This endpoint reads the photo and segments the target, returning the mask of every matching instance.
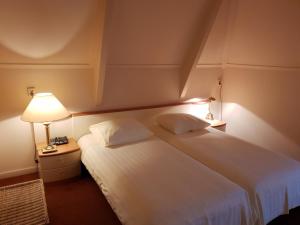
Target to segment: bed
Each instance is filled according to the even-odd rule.
[[[88,170],[99,186],[121,222],[125,225],[227,225],[247,225],[253,224],[253,215],[251,209],[247,192],[237,185],[188,156],[184,154],[165,142],[155,137],[139,142],[111,148],[104,147],[99,144],[91,134],[81,136],[78,142],[82,151],[82,162]]]
[[[233,137],[213,128],[209,127],[198,131],[175,135],[157,125],[153,125],[152,130],[161,138],[174,146],[178,149],[212,169],[228,178],[248,191],[251,203],[252,209],[259,217],[258,224],[266,224],[275,218],[283,214],[287,214],[289,210],[300,205],[300,163],[294,160],[243,141]]]

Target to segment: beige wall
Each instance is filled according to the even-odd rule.
[[[99,32],[99,15],[100,0],[73,1],[70,7],[70,1],[42,1],[34,0],[24,1],[20,0],[12,1],[7,0],[0,3],[0,128],[0,178],[34,171],[35,171],[33,138],[30,124],[20,120],[20,115],[30,100],[26,93],[26,87],[35,86],[37,92],[52,92],[72,111],[92,109],[94,105],[91,87],[96,56],[95,47],[97,43]],[[44,130],[37,132],[38,140],[44,139]],[[63,133],[61,127],[53,133]]]
[[[281,152],[300,160],[300,140],[299,129],[300,121],[297,116],[300,114],[300,105],[297,99],[300,94],[299,84],[300,82],[300,33],[299,26],[300,16],[299,12],[300,8],[300,2],[296,0],[287,1],[283,0],[271,1],[263,1],[257,0],[253,1],[239,0],[237,6],[236,17],[233,23],[228,50],[228,64],[224,74],[224,85],[223,89],[224,105],[223,118],[228,122],[227,127],[227,132],[231,134],[276,152]]]
[[[224,104],[223,116],[227,122],[227,132],[272,150],[286,153],[299,159],[299,137],[297,116],[300,111],[297,101],[299,77],[300,57],[299,43],[300,37],[298,26],[300,5],[298,0],[264,0],[233,0],[230,14],[227,0],[223,4],[199,61],[197,71],[191,78],[191,83],[186,97],[206,97],[212,95],[218,97],[217,79],[223,74],[224,84],[223,90]],[[38,91],[52,91],[70,111],[88,111],[96,108],[94,98],[94,79],[102,23],[100,14],[103,0],[80,0],[72,1],[72,8],[68,0],[51,1],[21,0],[0,2],[0,142],[0,178],[30,172],[36,169],[33,160],[33,144],[30,124],[20,121],[19,117],[30,99],[26,94],[26,86],[35,86]],[[164,1],[132,0],[128,1],[110,0],[112,4],[109,27],[105,31],[109,38],[107,44],[107,66],[103,91],[103,100],[97,109],[104,109],[164,103],[178,101],[182,63],[187,56],[192,41],[201,28],[208,1],[191,0],[187,1]],[[72,125],[70,120],[52,124],[52,136],[72,135]],[[42,126],[36,126],[36,140],[44,140],[44,131]],[[226,70],[221,69],[225,64]]]
[[[91,96],[91,90],[87,87],[91,87],[91,69],[33,69],[0,68],[0,88],[1,92],[0,99],[0,140],[1,144],[0,151],[0,176],[10,176],[14,170],[16,174],[26,172],[32,172],[35,168],[33,158],[33,139],[29,123],[24,122],[20,120],[20,115],[24,110],[30,98],[26,93],[26,86],[35,86],[39,92],[53,92],[63,103],[67,105],[70,110],[80,110],[93,107],[93,102]],[[42,137],[36,140],[44,140],[44,130],[42,130]]]
[[[25,1],[17,0],[13,1],[5,0],[0,2],[0,56],[1,64],[35,64],[74,64],[85,65],[90,64],[95,56],[91,55],[92,51],[95,47],[95,42],[97,21],[100,4],[98,0],[89,0],[83,1],[79,0],[73,1],[71,6],[69,1],[65,0],[59,1],[47,1],[29,0]]]
[[[35,171],[33,159],[33,142],[30,124],[20,121],[20,116],[30,99],[26,94],[26,86],[35,86],[38,91],[52,91],[70,111],[83,111],[165,103],[178,101],[182,65],[203,22],[208,1],[191,0],[187,1],[135,0],[124,1],[116,0],[109,1],[112,5],[109,26],[105,31],[108,38],[107,47],[107,64],[103,93],[103,102],[97,108],[93,97],[95,68],[98,59],[102,22],[100,14],[103,0],[80,0],[72,1],[72,8],[68,0],[51,1],[23,0],[0,2],[0,142],[0,178]],[[300,65],[299,33],[300,5],[298,0],[264,0],[232,0],[230,5],[227,0],[223,3],[198,64],[198,69],[192,77],[186,98],[213,96],[218,97],[217,79],[223,75],[224,83],[223,91],[224,105],[223,116],[227,123],[227,132],[272,150],[285,153],[299,159],[300,148],[297,116],[300,112],[297,102]],[[70,120],[52,123],[52,136],[65,135],[72,136],[72,124]],[[36,138],[39,142],[44,139],[44,131],[42,126],[36,125]],[[218,117],[219,104],[215,103],[215,113]]]
[[[300,92],[299,85],[300,81],[299,70],[256,69],[250,68],[227,68],[225,72],[223,94],[225,105],[224,103],[223,117],[227,124],[227,132],[231,134],[274,151],[285,153],[294,157],[300,160],[300,135],[299,131],[300,121],[298,117],[300,113],[300,106],[297,100],[297,96],[300,96]]]
[[[238,64],[262,65],[292,67],[300,67],[300,44],[299,46],[300,35],[299,24],[300,16],[299,12],[300,8],[300,2],[297,0],[273,0],[238,0],[236,6],[235,14],[230,29],[231,29],[228,46],[228,62]]]
[[[73,112],[156,104],[174,102],[179,100],[179,89],[182,64],[191,47],[190,42],[200,30],[209,1],[204,0],[175,1],[169,0],[164,1],[132,0],[127,1],[115,0],[109,0],[109,27],[105,27],[104,32],[107,37],[106,47],[107,51],[107,64],[103,91],[103,98],[101,104],[96,107],[94,95],[95,91],[94,79],[100,52],[101,32],[103,28],[103,0],[74,0],[71,5],[69,0],[46,1],[32,0],[25,1],[21,0],[5,0],[0,3],[0,137],[1,144],[0,151],[0,178],[30,172],[36,169],[33,160],[33,142],[30,124],[21,121],[19,117],[30,100],[26,93],[26,87],[35,86],[37,92],[48,91],[53,92],[69,110]],[[223,41],[225,10],[220,16],[214,28],[199,64],[220,64]],[[220,65],[215,68],[199,68],[197,74],[193,79],[193,84],[189,89],[187,97],[193,97],[198,96],[205,97],[209,96],[217,78],[220,74]],[[52,136],[67,135],[72,136],[72,127],[71,120],[53,123],[51,127]],[[43,126],[36,125],[36,137],[37,141],[45,140]]]
[[[112,9],[112,19],[110,32],[108,64],[137,65],[181,65],[183,62],[191,44],[190,42],[201,27],[199,27],[204,18],[206,9],[209,5],[209,1],[203,0],[173,1],[174,0],[155,0],[151,1],[147,0],[131,0],[123,1],[115,0]]]

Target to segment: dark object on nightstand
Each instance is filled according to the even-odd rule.
[[[65,136],[63,137],[57,137],[50,139],[50,144],[53,145],[59,145],[68,144],[69,142],[67,137]]]

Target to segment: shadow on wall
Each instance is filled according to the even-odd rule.
[[[226,131],[230,134],[238,137],[242,139],[264,148],[277,152],[282,153],[300,161],[300,145],[294,140],[285,133],[280,130],[261,118],[257,115],[246,108],[238,104],[234,103],[224,103],[223,117],[227,124]]]
[[[38,59],[48,57],[61,51],[77,34],[86,23],[95,2],[95,0],[75,1],[74,0],[70,6],[70,1],[66,0],[60,1],[42,1],[36,0],[20,1],[5,1],[0,3],[0,43],[5,49],[26,57]]]
[[[27,95],[26,87],[31,86],[36,86],[36,92],[51,92],[66,106],[69,111],[76,111],[89,110],[94,107],[92,84],[92,69],[83,69],[79,70],[73,69],[17,69],[13,70],[9,69],[0,69],[0,88],[1,92],[0,99],[0,121],[7,118],[22,114],[25,108],[31,99],[31,97]]]
[[[300,105],[297,96],[300,96],[300,92],[299,85],[300,81],[299,70],[278,70],[264,69],[266,70],[239,68],[230,68],[225,71],[223,91],[223,96],[224,102],[229,102],[236,103],[248,110],[264,121],[269,124],[281,133],[285,134],[289,138],[299,145],[300,145],[300,134],[298,131],[300,124],[299,116],[300,112]],[[237,112],[232,116],[238,116]],[[254,124],[248,124],[248,126],[252,126]]]
[[[223,117],[227,124],[227,132],[243,139],[271,150],[289,155],[300,160],[300,135],[299,131],[300,121],[298,117],[300,113],[300,106],[296,97],[300,95],[300,90],[298,86],[300,81],[299,70],[266,70],[239,68],[230,68],[225,71],[223,94],[224,104]]]
[[[92,107],[91,99],[92,93],[91,87],[93,68],[88,68],[64,67],[64,65],[75,64],[85,64],[90,61],[89,45],[87,40],[91,40],[92,33],[86,32],[91,30],[97,24],[93,19],[99,7],[99,0],[85,0],[73,1],[71,5],[69,0],[40,1],[38,0],[30,0],[26,1],[18,0],[0,2],[0,88],[1,92],[0,99],[0,121],[20,115],[22,113],[30,99],[26,93],[26,87],[31,86],[35,86],[38,92],[53,92],[68,106],[70,110],[78,110]],[[62,67],[56,65],[62,63]]]
[[[7,111],[1,111],[0,116],[0,123],[5,120],[18,117],[24,112],[22,111],[15,111],[13,112],[9,111],[11,112]]]

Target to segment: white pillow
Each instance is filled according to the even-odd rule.
[[[133,119],[119,119],[117,120],[110,120],[106,121],[96,124],[90,126],[89,129],[95,138],[101,142],[105,146],[109,146],[120,145],[140,141],[148,138],[154,134],[150,131],[139,122]]]
[[[210,125],[210,124],[205,121],[193,116],[189,114],[179,113],[173,113],[171,114],[163,114],[157,117],[157,121],[159,125],[166,129],[175,134],[180,134],[185,133],[191,131],[200,130]]]

